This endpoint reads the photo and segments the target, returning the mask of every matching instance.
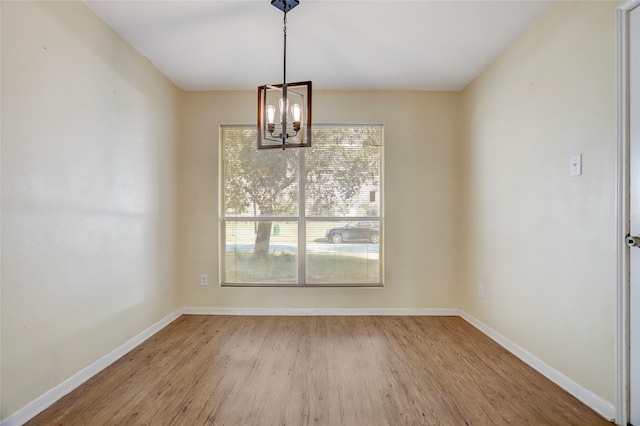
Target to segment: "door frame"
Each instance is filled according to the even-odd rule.
[[[630,334],[629,311],[629,250],[625,243],[625,238],[629,233],[629,224],[630,212],[629,199],[630,195],[629,188],[629,149],[630,141],[629,128],[630,124],[629,107],[629,56],[629,16],[631,11],[640,5],[640,0],[626,0],[616,9],[616,53],[617,93],[617,125],[616,198],[617,254],[616,337],[616,387],[615,391],[616,419],[616,424],[627,425],[629,420],[630,399],[629,386],[629,340]]]

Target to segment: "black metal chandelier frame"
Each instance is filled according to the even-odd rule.
[[[294,147],[311,147],[311,129],[312,117],[311,113],[312,97],[312,81],[286,83],[286,63],[287,13],[299,4],[299,0],[272,0],[271,4],[283,12],[283,83],[258,86],[258,136],[257,145],[258,149],[266,149]],[[278,98],[280,124],[276,124],[276,107],[268,101]]]

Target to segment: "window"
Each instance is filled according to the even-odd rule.
[[[314,285],[382,286],[383,252],[382,211],[383,125],[314,125],[312,148],[276,150],[256,150],[256,126],[221,126],[220,185],[220,269],[222,285]]]

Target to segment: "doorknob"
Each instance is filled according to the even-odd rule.
[[[626,241],[627,246],[630,247],[640,247],[640,236],[627,236]]]

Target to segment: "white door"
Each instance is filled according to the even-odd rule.
[[[630,63],[630,151],[630,233],[634,236],[640,236],[640,7],[637,7],[630,12]],[[630,249],[630,400],[630,421],[632,425],[640,426],[640,247],[635,247]]]

